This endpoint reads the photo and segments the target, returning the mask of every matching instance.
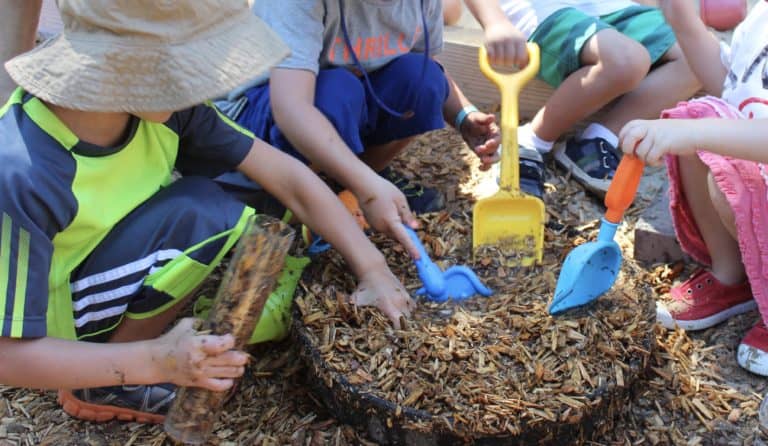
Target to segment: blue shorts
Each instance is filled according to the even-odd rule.
[[[252,210],[225,192],[210,179],[201,177],[184,177],[164,188],[121,220],[72,274],[70,286],[72,297],[77,339],[96,342],[106,342],[124,317],[139,319],[153,317],[174,305],[198,287],[240,237]]]
[[[401,56],[378,70],[368,74],[375,93],[389,108],[399,112],[409,110],[415,112],[411,118],[405,119],[391,115],[381,108],[366,87],[364,79],[344,68],[321,69],[316,81],[315,105],[335,127],[340,136],[356,155],[362,154],[367,148],[418,135],[444,127],[442,108],[448,96],[448,82],[441,66],[432,59],[424,64],[423,55],[414,53]],[[235,119],[237,123],[253,132],[255,136],[305,162],[305,158],[293,147],[275,123],[270,104],[270,90],[268,83],[246,91],[247,104]],[[246,179],[238,173],[219,177],[220,181],[232,184],[245,185],[236,178]]]

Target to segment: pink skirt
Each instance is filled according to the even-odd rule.
[[[768,188],[766,184],[768,177],[768,169],[766,165],[751,161],[736,159],[704,151],[697,151],[698,156],[710,170],[716,183],[727,199],[735,215],[739,247],[753,294],[764,320],[768,320]],[[711,257],[699,232],[692,213],[683,193],[678,164],[678,157],[669,155],[666,159],[670,181],[670,209],[676,234],[683,250],[697,261],[705,265],[711,265]],[[703,118],[746,119],[738,110],[722,100],[711,96],[680,103],[674,108],[662,112],[662,119],[698,119]]]

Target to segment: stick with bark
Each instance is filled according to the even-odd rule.
[[[294,234],[291,228],[279,220],[266,216],[254,216],[249,219],[220,285],[208,318],[200,328],[204,331],[219,335],[232,334],[235,339],[235,349],[241,350],[249,339],[260,317],[265,304],[276,284],[284,264],[285,257],[292,243]],[[165,420],[165,432],[175,440],[187,444],[202,444],[211,433],[228,392],[217,392],[195,387],[181,387]]]

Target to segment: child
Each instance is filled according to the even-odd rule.
[[[260,141],[232,123],[210,105],[194,105],[234,87],[287,55],[286,46],[248,10],[245,0],[200,0],[185,2],[132,1],[128,2],[59,0],[66,29],[60,37],[6,63],[9,74],[20,86],[0,112],[0,309],[0,380],[4,385],[62,390],[59,395],[68,412],[83,419],[161,421],[178,385],[225,391],[243,372],[247,356],[232,349],[232,336],[197,335],[188,319],[162,335],[193,292],[237,240],[252,209],[228,196],[211,178],[234,167],[259,183],[342,252],[360,283],[351,300],[359,305],[376,305],[397,325],[413,303],[378,252],[326,185],[301,163]],[[185,176],[172,182],[174,167]]]
[[[678,104],[676,108],[663,112],[662,117],[668,120],[630,122],[620,131],[621,147],[625,153],[635,153],[649,164],[658,164],[666,157],[671,183],[671,210],[677,234],[682,246],[693,258],[709,267],[697,272],[684,282],[671,289],[671,303],[657,305],[657,320],[666,327],[671,329],[676,325],[688,330],[702,330],[733,316],[758,307],[763,318],[744,336],[738,349],[738,364],[754,373],[768,377],[768,331],[764,322],[768,319],[768,234],[765,228],[768,221],[768,153],[765,146],[768,139],[768,1],[756,3],[746,20],[735,30],[730,48],[720,44],[699,19],[693,1],[667,0],[660,3],[694,71],[708,92],[722,98],[708,97]]]
[[[549,152],[561,136],[575,125],[618,98],[602,121],[590,124],[580,135],[556,146],[554,152],[555,160],[589,190],[599,196],[604,196],[619,160],[617,132],[631,119],[656,117],[662,109],[694,94],[700,88],[675,41],[675,37],[659,10],[626,0],[597,1],[533,0],[466,0],[467,5],[484,28],[489,57],[493,63],[523,66],[528,63],[523,40],[537,43],[541,49],[541,66],[539,77],[556,89],[552,95],[530,123],[519,128],[518,139],[521,149],[521,158],[537,158],[534,148],[543,154]]]
[[[285,0],[278,2],[256,1],[252,9],[289,44],[292,54],[271,71],[269,78],[261,77],[231,93],[227,102],[218,104],[232,118],[271,144],[307,162],[355,195],[370,225],[404,243],[409,239],[400,222],[412,223],[411,209],[418,213],[437,211],[444,206],[444,199],[437,190],[421,186],[388,167],[391,161],[415,136],[444,127],[444,119],[453,123],[486,167],[499,159],[495,154],[499,141],[499,133],[493,115],[482,113],[472,106],[443,69],[430,57],[442,50],[442,28],[441,0],[362,2],[350,0]],[[254,187],[237,175],[228,175],[221,181],[243,187]]]

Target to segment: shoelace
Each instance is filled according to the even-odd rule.
[[[699,290],[703,289],[704,287],[712,284],[713,282],[710,276],[702,281],[701,277],[706,273],[702,270],[695,273],[689,280],[690,286],[677,296],[673,297],[675,301],[680,300],[687,302],[689,302],[693,299],[694,289]]]
[[[618,155],[612,150],[605,147],[605,143],[601,140],[599,143],[599,149],[602,155],[601,158],[602,167],[608,171],[616,169],[620,161]],[[612,165],[608,163],[610,159],[612,161]]]

